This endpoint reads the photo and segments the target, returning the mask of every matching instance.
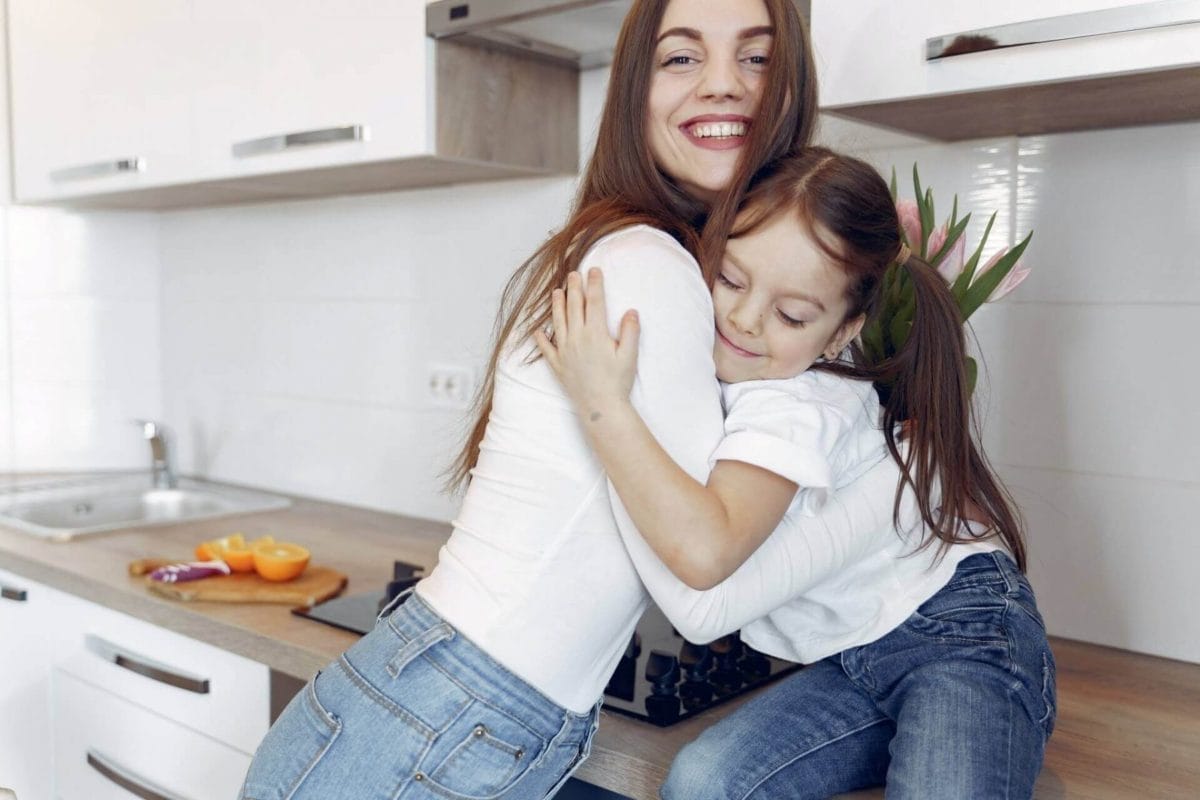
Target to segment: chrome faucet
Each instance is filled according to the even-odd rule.
[[[152,478],[154,487],[162,489],[174,489],[178,482],[171,466],[166,428],[160,423],[150,420],[136,420],[136,424],[142,427],[144,437],[150,444],[152,456]]]

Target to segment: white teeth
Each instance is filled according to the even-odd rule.
[[[705,123],[693,125],[691,129],[692,135],[698,138],[726,138],[736,136],[744,136],[746,132],[746,124],[741,122],[721,122],[717,123]]]

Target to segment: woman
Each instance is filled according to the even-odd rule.
[[[457,478],[471,477],[459,518],[433,572],[396,609],[386,609],[375,629],[321,673],[295,698],[264,739],[247,775],[242,797],[258,800],[338,797],[539,798],[552,795],[588,752],[601,693],[647,601],[630,553],[655,593],[685,590],[645,548],[588,447],[566,396],[529,338],[549,320],[549,294],[571,270],[605,264],[612,307],[641,309],[644,345],[634,402],[674,458],[697,476],[706,473],[709,453],[723,431],[712,359],[712,309],[706,278],[690,251],[711,271],[745,188],[758,168],[807,144],[815,112],[815,87],[807,40],[791,0],[639,0],[622,29],[597,145],[569,223],[521,268],[506,293],[478,420],[458,465]],[[811,530],[873,529],[890,522],[897,472],[887,465],[860,480],[825,516],[804,521]],[[688,603],[688,609],[732,630],[786,600],[743,591]],[[769,545],[744,565],[747,572],[772,567]]]

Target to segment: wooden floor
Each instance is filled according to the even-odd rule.
[[[1048,746],[1045,764],[1034,791],[1036,800],[1200,800],[1200,666],[1060,639],[1051,639],[1057,665],[1059,707],[1056,728]],[[842,795],[845,800],[883,797],[882,789]]]

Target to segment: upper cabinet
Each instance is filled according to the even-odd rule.
[[[18,201],[129,208],[164,208],[266,199],[375,191],[491,179],[576,172],[578,157],[578,74],[571,66],[499,48],[432,40],[425,35],[426,5],[418,0],[341,0],[331,3],[280,0],[110,0],[8,0],[15,194]]]
[[[191,59],[182,58],[177,48],[188,40],[190,0],[114,0],[100,4],[89,0],[10,0],[9,11],[12,104],[14,119],[12,129],[18,197],[43,198],[89,191],[105,191],[161,181],[162,176],[184,171],[192,141],[191,101],[184,87],[190,85]]]
[[[812,0],[811,30],[820,79],[821,109],[837,115],[945,141],[1001,135],[1022,135],[1200,119],[1200,0],[1159,0],[1155,2],[1119,2],[1115,0],[1014,0],[1004,3],[965,3],[958,0],[926,0],[920,2]]]

